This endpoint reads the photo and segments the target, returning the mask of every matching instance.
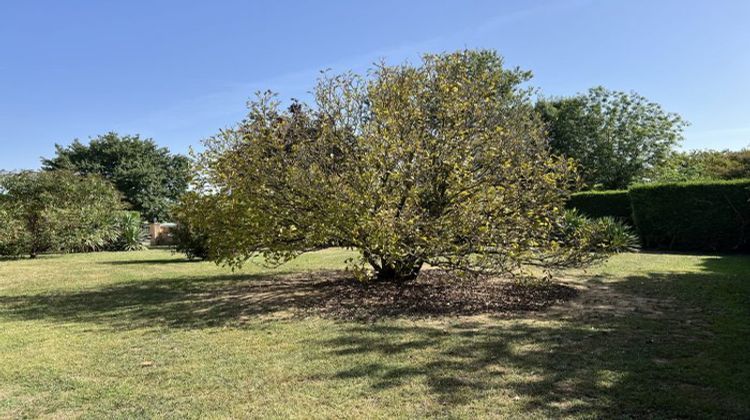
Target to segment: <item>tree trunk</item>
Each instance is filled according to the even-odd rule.
[[[396,260],[396,261],[381,258],[381,264],[378,266],[373,265],[376,273],[376,280],[379,281],[405,282],[415,279],[418,275],[423,264],[421,260],[411,259]]]

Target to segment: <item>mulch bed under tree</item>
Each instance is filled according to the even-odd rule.
[[[468,279],[459,278],[439,270],[425,270],[415,280],[404,283],[390,283],[386,282],[360,283],[343,276],[337,279],[313,280],[321,293],[314,299],[301,306],[305,314],[316,314],[324,317],[345,320],[374,320],[387,317],[427,318],[431,317],[487,314],[505,316],[520,312],[541,310],[574,297],[578,294],[575,289],[562,284],[550,282],[531,284],[483,277]]]

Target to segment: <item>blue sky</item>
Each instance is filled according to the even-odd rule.
[[[52,156],[54,143],[68,144],[73,138],[85,139],[104,132],[139,133],[179,152],[243,118],[245,101],[257,90],[273,89],[284,99],[292,97],[305,99],[321,69],[362,71],[381,57],[392,63],[417,59],[421,53],[470,48],[496,48],[510,65],[534,71],[533,85],[547,95],[569,95],[599,84],[615,90],[635,90],[690,121],[683,148],[743,148],[750,144],[750,1],[600,0],[514,1],[195,1],[68,1],[0,0],[0,169],[38,168],[40,156]]]

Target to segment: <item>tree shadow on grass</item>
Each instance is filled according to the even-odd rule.
[[[576,294],[572,288],[560,284],[526,285],[509,282],[460,283],[438,274],[424,274],[424,279],[406,284],[361,284],[344,271],[319,271],[313,272],[279,273],[271,275],[221,275],[145,280],[117,284],[99,289],[37,295],[0,296],[0,316],[22,319],[39,319],[64,322],[91,322],[115,329],[125,329],[149,327],[196,328],[219,326],[240,326],[258,317],[284,319],[317,315],[338,320],[372,320],[403,317],[418,318],[488,313],[518,316],[527,311],[538,311]]]
[[[430,415],[510,416],[624,418],[747,418],[750,414],[750,358],[750,304],[749,258],[744,257],[711,257],[703,262],[703,272],[671,274],[656,273],[617,279],[603,277],[590,280],[580,298],[565,307],[530,316],[525,319],[477,320],[458,318],[444,325],[352,325],[333,339],[311,340],[311,345],[328,349],[322,357],[335,359],[335,364],[344,366],[332,375],[321,378],[332,381],[364,381],[373,393],[421,384],[438,403],[439,409]]]
[[[34,261],[47,260],[58,259],[62,258],[65,254],[43,254],[36,256],[38,257],[32,258],[28,254],[24,254],[20,255],[13,256],[5,255],[0,256],[0,262],[5,262],[28,261]]]
[[[585,415],[600,414],[613,403],[612,399],[599,397],[605,390],[598,385],[598,375],[603,366],[592,370],[588,356],[580,357],[577,352],[586,350],[603,333],[584,328],[552,328],[524,323],[514,324],[511,328],[479,322],[460,321],[446,327],[372,325],[350,327],[342,337],[315,343],[330,349],[328,356],[339,359],[341,365],[350,365],[326,379],[344,381],[366,379],[373,393],[417,383],[427,387],[430,396],[437,401],[438,411],[427,414],[439,416],[454,415],[456,409],[469,408],[476,402],[476,416],[499,415],[503,413],[521,413],[556,417],[571,414]],[[379,361],[363,365],[356,362],[360,359]]]
[[[219,275],[200,277],[184,277],[122,283],[99,289],[40,295],[0,296],[0,316],[33,320],[39,319],[63,322],[87,322],[96,323],[116,330],[155,327],[184,328],[199,328],[230,325],[242,325],[246,319],[286,311],[291,308],[311,305],[320,297],[313,280],[307,284],[298,280],[299,275],[280,273],[275,276],[251,275]]]
[[[200,263],[204,261],[198,259],[192,260],[185,258],[180,259],[170,258],[164,258],[162,259],[149,259],[137,260],[107,261],[99,263],[105,265],[146,265],[155,264],[159,265],[164,264],[173,264],[196,263]]]

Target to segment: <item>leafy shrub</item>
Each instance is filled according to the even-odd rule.
[[[193,226],[185,223],[178,223],[173,231],[173,236],[176,247],[176,251],[186,254],[188,259],[208,259],[209,255],[207,239],[208,239],[206,234]]]
[[[611,217],[603,217],[590,221],[593,225],[593,235],[592,244],[594,244],[606,252],[610,253],[633,252],[640,248],[640,240],[638,236],[631,227]]]
[[[81,176],[68,171],[40,172],[23,171],[0,175],[0,200],[2,231],[0,250],[5,255],[20,255],[25,254],[34,257],[43,252],[65,252],[88,251],[100,249],[110,243],[117,234],[112,211],[121,208],[120,195],[110,183],[96,176]]]
[[[635,224],[646,247],[680,250],[736,251],[750,249],[748,238],[748,229],[750,225],[750,179],[731,181],[715,181],[640,185],[630,188],[630,194]]]
[[[186,254],[188,259],[209,259],[210,255],[209,250],[209,241],[208,234],[201,222],[206,220],[207,215],[212,212],[211,203],[211,198],[207,196],[201,196],[192,192],[184,195],[181,202],[172,209],[173,218],[176,223],[175,227],[172,231],[172,237],[176,247],[176,251]]]
[[[25,252],[24,245],[30,242],[27,231],[17,215],[12,208],[4,208],[0,203],[0,255],[5,256],[16,256],[21,255]]]
[[[609,190],[607,191],[589,191],[572,194],[566,206],[569,208],[575,208],[582,214],[591,218],[611,217],[624,222],[633,226],[632,213],[632,209],[629,195],[627,190]]]
[[[604,256],[615,253],[637,251],[640,242],[638,237],[631,228],[622,222],[611,217],[593,219],[583,215],[574,209],[568,209],[565,213],[561,223],[558,241],[562,243],[575,243],[577,247],[583,248],[594,255]]]
[[[133,251],[140,250],[145,248],[144,242],[147,236],[143,228],[141,219],[139,213],[134,211],[124,211],[119,213],[116,223],[117,229],[117,238],[113,244],[113,249],[120,251]]]
[[[558,260],[566,261],[572,258],[578,260],[582,265],[594,263],[610,255],[615,253],[632,251],[638,248],[639,241],[637,236],[632,231],[630,227],[617,220],[610,218],[592,219],[581,214],[576,209],[568,209],[556,223],[553,235],[553,252],[549,253],[549,258],[544,265],[556,267]]]

